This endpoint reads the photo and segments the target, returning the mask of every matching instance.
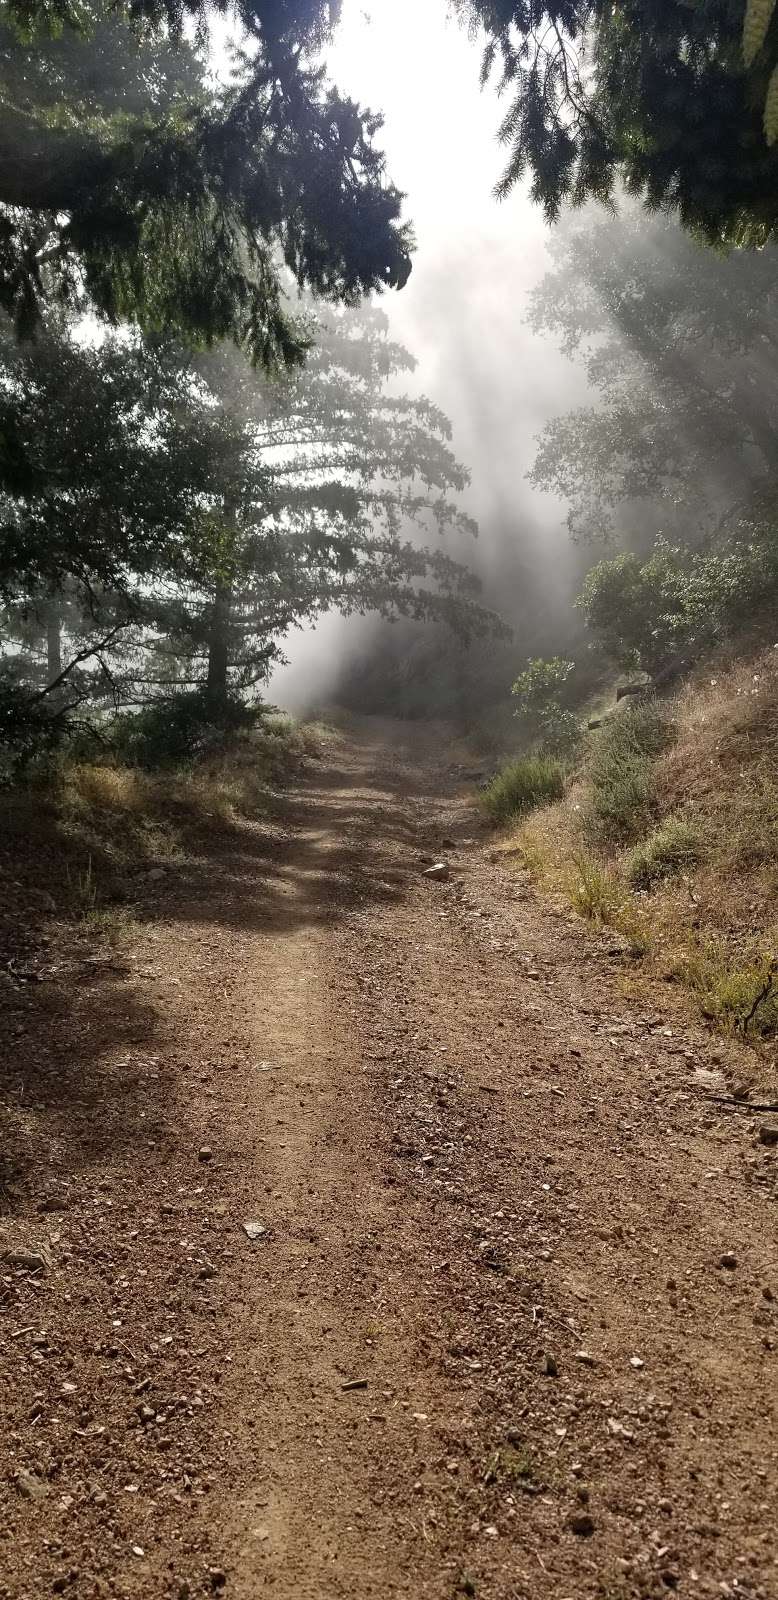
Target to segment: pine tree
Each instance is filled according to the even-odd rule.
[[[430,402],[399,396],[389,381],[412,364],[405,350],[389,341],[381,312],[368,306],[336,312],[317,331],[309,365],[274,381],[264,380],[230,346],[195,355],[173,342],[115,339],[90,347],[63,326],[52,327],[33,344],[18,344],[8,330],[0,348],[0,505],[0,587],[5,683],[27,692],[27,709],[46,703],[60,716],[86,703],[113,709],[193,691],[215,720],[240,696],[255,697],[289,630],[329,609],[437,619],[464,636],[495,628],[495,618],[478,604],[476,579],[441,549],[421,544],[424,535],[476,531],[456,501],[468,478],[450,450],[448,421]],[[53,671],[54,634],[64,665]]]
[[[403,286],[409,271],[410,236],[399,220],[401,197],[385,178],[382,157],[374,143],[381,121],[342,97],[326,81],[313,51],[321,41],[326,7],[260,4],[243,12],[247,49],[236,55],[232,80],[225,89],[206,82],[201,54],[180,38],[180,8],[110,6],[101,0],[79,7],[51,4],[0,7],[0,304],[23,335],[35,330],[46,307],[58,303],[91,308],[111,321],[135,321],[146,331],[174,329],[199,343],[230,336],[266,368],[302,360],[306,345],[285,307],[276,264],[281,258],[297,283],[329,298],[351,302],[371,290]]]
[[[242,478],[234,479],[222,502],[223,561],[215,581],[178,590],[171,607],[160,608],[156,674],[172,656],[176,675],[185,660],[187,679],[204,681],[214,704],[232,692],[249,693],[264,681],[290,630],[330,609],[442,621],[461,636],[494,629],[497,620],[477,603],[478,584],[470,572],[441,551],[418,541],[453,529],[473,536],[476,527],[456,503],[468,477],[449,449],[450,424],[434,404],[396,394],[389,381],[415,364],[405,350],[388,338],[386,320],[377,308],[365,305],[358,309],[331,313],[316,323],[314,341],[305,369],[267,384],[225,347],[193,361],[193,369],[217,404],[228,431],[243,438]]]
[[[745,3],[711,0],[689,5],[686,0],[619,0],[457,0],[454,5],[475,32],[485,32],[484,80],[499,66],[499,89],[510,101],[499,132],[509,156],[498,192],[503,195],[528,174],[532,195],[553,221],[567,201],[579,204],[591,197],[611,204],[621,184],[652,211],[675,212],[684,226],[711,244],[762,246],[778,231],[778,157],[771,120],[778,60],[778,12],[769,6],[759,48],[751,54],[751,32],[743,51]]]

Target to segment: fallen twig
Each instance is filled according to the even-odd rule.
[[[763,1103],[750,1101],[732,1096],[710,1094],[707,1098],[717,1103],[748,1112],[778,1112],[778,1102]]]
[[[768,998],[773,990],[776,974],[776,962],[772,961],[763,987],[756,997],[749,1011],[743,1020],[742,1026],[744,1035],[746,1034],[749,1026],[757,1010],[764,1000]]]
[[[581,1334],[561,1317],[549,1312],[539,1305],[532,1305],[532,1317],[533,1325],[541,1329],[544,1323],[551,1323],[567,1333],[576,1340],[580,1340]]]

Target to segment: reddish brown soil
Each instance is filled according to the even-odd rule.
[[[4,975],[0,1250],[45,1250],[43,1268],[0,1263],[2,1334],[0,1596],[10,1600],[48,1595],[313,1600],[454,1600],[575,1600],[663,1595],[778,1596],[776,1149],[757,1142],[764,1115],[728,1111],[708,1098],[754,1065],[667,1009],[665,996],[629,1001],[621,952],[538,900],[508,857],[492,860],[454,750],[439,733],[374,724],[338,744],[292,798],[283,824],[243,826],[145,890],[131,952],[95,962],[80,941],[34,949]],[[449,882],[423,880],[423,856],[449,860]],[[241,1224],[251,1219],[268,1231],[251,1242]]]

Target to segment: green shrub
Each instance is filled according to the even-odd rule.
[[[614,925],[623,904],[624,892],[612,875],[599,861],[580,851],[574,858],[572,872],[569,883],[569,898],[574,910],[587,919],[598,924]]]
[[[720,940],[708,939],[685,953],[678,965],[676,974],[694,991],[704,1016],[725,1030],[756,1038],[774,1036],[778,1031],[778,988],[776,984],[777,964],[773,954],[756,949],[744,952],[731,952]]]
[[[653,789],[655,764],[658,756],[672,739],[672,729],[657,702],[652,697],[635,703],[608,719],[598,734],[588,768],[589,800],[583,819],[585,832],[596,841],[609,845],[630,843],[650,830],[653,819]]]
[[[191,765],[228,742],[248,733],[263,713],[263,708],[246,706],[238,697],[229,697],[215,709],[204,688],[154,702],[136,713],[123,715],[117,718],[112,729],[112,745],[120,760],[150,770]]]
[[[655,884],[695,865],[701,859],[702,845],[698,831],[689,823],[679,818],[671,818],[633,849],[626,864],[626,876],[634,889],[649,889]]]
[[[629,952],[633,958],[641,958],[649,952],[651,945],[650,926],[635,899],[607,866],[592,856],[580,851],[573,858],[565,885],[571,906],[581,916],[600,927],[612,927],[624,936],[628,943]]]
[[[482,793],[481,803],[491,820],[499,826],[514,818],[524,815],[536,808],[560,799],[564,791],[564,771],[560,762],[552,757],[529,756],[519,758],[509,764],[491,780]]]
[[[774,605],[778,589],[778,527],[767,520],[740,523],[735,531],[715,549],[702,551],[674,546],[660,538],[645,561],[632,552],[596,564],[587,574],[577,605],[607,654],[625,670],[641,668],[652,674],[682,655],[686,660],[695,659],[727,635],[735,633]]]
[[[581,722],[574,712],[561,703],[561,698],[574,669],[574,663],[558,657],[548,659],[538,658],[531,660],[512,685],[511,693],[519,704],[514,716],[522,723],[527,741],[540,745],[544,753],[556,756],[571,755],[581,741]]]
[[[0,783],[10,783],[27,771],[35,761],[44,761],[51,756],[65,740],[68,730],[67,719],[56,707],[21,685],[6,680],[0,680]]]

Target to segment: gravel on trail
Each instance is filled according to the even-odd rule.
[[[3,971],[0,1083],[0,1598],[47,1596],[273,1600],[652,1600],[656,1595],[778,1597],[778,1313],[778,1148],[761,1134],[769,1119],[712,1099],[758,1074],[753,1055],[692,1023],[672,994],[639,990],[620,946],[536,895],[516,858],[484,834],[458,751],[443,728],[368,720],[336,739],[272,821],[238,824],[143,888],[129,950],[97,957],[69,935]]]

